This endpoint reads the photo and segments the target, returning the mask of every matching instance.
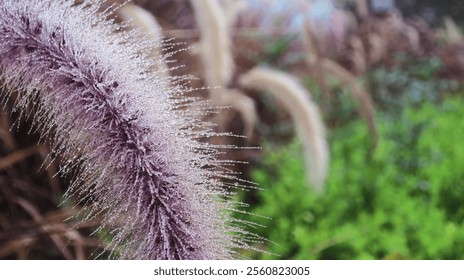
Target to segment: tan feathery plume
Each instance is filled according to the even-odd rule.
[[[351,57],[353,63],[354,69],[354,73],[359,74],[360,74],[364,73],[367,69],[366,55],[362,40],[359,37],[355,36],[351,37],[351,38],[349,43],[353,50]]]
[[[373,65],[377,63],[383,59],[386,56],[387,52],[386,44],[384,39],[379,35],[375,33],[369,33],[368,36],[369,52],[368,56],[369,60],[369,65]]]
[[[250,138],[253,133],[253,129],[258,117],[256,112],[254,100],[236,89],[225,89],[223,99],[224,103],[230,106],[237,110],[241,115],[245,124],[244,135]]]
[[[369,9],[368,5],[367,0],[356,0],[356,4],[358,12],[361,17],[367,17],[369,14]]]
[[[451,17],[445,17],[444,20],[445,32],[448,42],[453,43],[457,43],[462,41],[463,40],[463,36],[461,32]]]
[[[163,56],[162,49],[162,42],[163,38],[162,29],[153,15],[142,7],[132,4],[128,3],[128,4],[121,6],[117,11],[124,21],[131,23],[134,28],[138,28],[144,36],[148,36],[148,40],[152,41],[157,45],[153,46],[150,46],[151,50],[152,56],[155,60],[154,66],[154,70],[160,73],[164,76],[169,76],[169,69],[167,65]]]
[[[409,43],[409,47],[410,47],[412,51],[416,51],[420,50],[421,46],[420,45],[420,36],[418,31],[417,30],[417,29],[410,25],[406,24],[404,24],[404,33],[407,38]]]
[[[315,187],[319,192],[323,188],[328,169],[329,157],[329,152],[327,143],[325,137],[325,130],[316,104],[311,100],[309,92],[300,85],[298,81],[288,74],[274,70],[256,67],[240,77],[240,82],[243,86],[254,89],[264,90],[270,93],[278,99],[286,108],[295,122],[297,132],[304,146],[306,163],[308,168],[307,172],[311,185]]]
[[[239,13],[243,10],[247,8],[248,4],[246,0],[225,0],[224,3],[224,11],[226,15],[227,23],[228,27],[232,27],[236,22],[238,18]]]
[[[208,86],[212,88],[211,91],[213,102],[221,104],[217,100],[221,101],[221,95],[219,91],[215,91],[213,87],[226,86],[229,82],[232,76],[234,69],[234,64],[232,56],[230,38],[225,14],[217,0],[192,0],[191,2],[194,8],[196,20],[201,33],[201,39],[199,44],[200,50],[200,54],[204,69],[206,82]]]
[[[257,117],[253,100],[240,92],[236,90],[228,90],[227,86],[232,77],[235,66],[232,55],[230,37],[230,33],[228,29],[227,15],[217,0],[190,0],[193,5],[198,26],[201,32],[201,39],[199,45],[201,59],[203,64],[205,79],[210,92],[213,104],[223,106],[231,106],[240,113],[245,123],[245,133],[250,137]]]

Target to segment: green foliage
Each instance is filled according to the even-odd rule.
[[[251,203],[251,212],[256,214],[254,221],[266,226],[257,230],[259,234],[274,242],[263,249],[273,254],[252,253],[251,258],[275,259],[464,259],[464,144],[464,102],[457,99],[448,99],[441,106],[428,103],[417,108],[405,109],[400,118],[393,118],[387,114],[378,117],[378,122],[381,139],[375,152],[369,152],[369,135],[361,119],[334,131],[330,138],[332,160],[326,190],[320,194],[314,193],[306,184],[300,145],[296,142],[284,149],[276,149],[268,144],[264,162],[253,173],[254,180],[263,187],[265,191],[243,194]],[[265,216],[271,219],[264,219],[257,216]]]
[[[370,88],[373,93],[373,98],[380,109],[390,110],[394,113],[408,106],[416,106],[425,102],[430,101],[435,102],[443,99],[445,92],[456,91],[460,86],[458,82],[454,80],[438,79],[437,75],[442,66],[441,61],[435,57],[419,60],[415,60],[405,55],[397,54],[395,61],[402,66],[391,69],[387,69],[382,67],[377,68],[370,72],[369,79]]]
[[[272,68],[276,68],[285,69],[291,68],[295,63],[298,63],[304,60],[304,55],[297,53],[291,51],[293,44],[299,39],[298,35],[294,34],[286,34],[280,35],[274,34],[256,37],[258,36],[255,34],[250,34],[250,40],[260,40],[263,47],[262,53],[257,53],[250,58],[258,64],[262,65],[266,65]]]
[[[296,39],[296,36],[292,35],[286,35],[265,43],[264,48],[264,55],[262,55],[272,61],[274,59],[276,59],[285,54],[289,48],[291,43]]]

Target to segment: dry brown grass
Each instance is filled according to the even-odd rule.
[[[67,185],[65,180],[57,176],[58,166],[56,162],[49,162],[49,156],[50,152],[46,145],[37,145],[38,135],[28,133],[30,125],[26,120],[19,121],[16,115],[11,112],[13,102],[9,102],[0,115],[0,233],[0,259],[92,259],[102,252],[106,244],[99,237],[89,235],[98,227],[98,220],[81,222],[73,218],[79,213],[79,205],[72,208],[66,204],[60,204]],[[16,123],[16,127],[11,128],[12,123]]]

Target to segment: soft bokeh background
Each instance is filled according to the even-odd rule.
[[[152,21],[143,20],[139,12],[129,12],[133,24],[152,33],[160,32],[166,41],[166,48],[152,55],[160,56],[184,49],[169,56],[169,76],[192,75],[191,88],[200,88],[188,94],[211,100],[212,107],[228,107],[205,117],[220,132],[230,132],[248,137],[226,137],[211,140],[214,144],[261,148],[230,150],[223,157],[248,164],[237,164],[234,170],[243,182],[256,182],[260,188],[237,188],[236,200],[248,203],[247,214],[237,213],[237,218],[255,222],[258,226],[249,226],[248,230],[269,240],[252,245],[260,250],[244,250],[241,254],[250,259],[464,259],[464,87],[464,43],[461,31],[464,3],[457,0],[438,1],[400,0],[230,0],[204,1],[215,7],[197,7],[187,0],[136,0],[135,4],[152,14],[160,29],[147,28]],[[37,146],[38,136],[28,132],[30,126],[6,105],[0,117],[0,259],[83,259],[108,256],[101,250],[108,241],[104,232],[91,233],[98,227],[98,220],[78,224],[79,203],[61,199],[71,179],[55,177],[59,163],[47,163],[47,143]],[[243,84],[244,79],[255,67],[265,67],[287,78],[283,90],[267,89],[272,82],[253,87]],[[307,103],[315,107],[326,133],[314,127],[314,111],[305,107],[302,114],[293,114]],[[291,82],[301,87],[307,101],[288,105],[294,92]],[[314,177],[322,178],[323,184],[318,188],[312,184]],[[128,18],[123,7],[116,21]],[[326,175],[324,169],[324,155],[329,158]],[[11,131],[11,123],[21,123]],[[325,142],[329,153],[323,149]]]

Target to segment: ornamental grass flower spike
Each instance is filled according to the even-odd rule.
[[[219,177],[233,178],[229,173],[220,173],[222,162],[217,159],[218,153],[216,148],[197,139],[215,134],[199,120],[201,112],[184,110],[188,101],[182,94],[187,88],[179,83],[175,87],[165,78],[159,78],[157,74],[149,71],[151,65],[144,53],[149,53],[150,42],[137,41],[135,33],[123,31],[98,11],[101,3],[97,1],[85,1],[81,4],[62,0],[0,0],[0,67],[2,82],[7,91],[17,93],[16,110],[24,112],[31,107],[33,123],[51,143],[54,153],[66,159],[62,172],[78,168],[78,174],[69,192],[80,199],[90,201],[87,205],[91,217],[96,214],[103,215],[103,228],[114,228],[111,249],[117,249],[117,257],[135,259],[223,259],[235,257],[237,248],[248,247],[243,240],[249,240],[244,229],[228,217],[234,205],[225,198],[228,194]]]

